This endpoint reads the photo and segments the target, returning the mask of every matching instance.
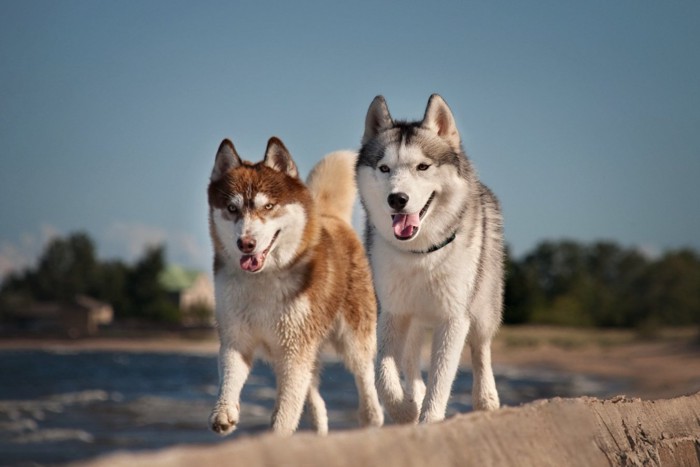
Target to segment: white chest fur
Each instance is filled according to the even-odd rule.
[[[459,237],[449,245],[437,251],[421,254],[399,251],[388,244],[379,235],[375,235],[370,255],[378,297],[383,311],[395,314],[409,314],[428,325],[433,324],[455,314],[465,314],[476,280],[478,269],[480,244],[465,245],[463,238]]]
[[[251,346],[261,345],[264,352],[263,357],[272,357],[284,346],[290,351],[289,345],[293,340],[295,330],[302,328],[310,310],[308,296],[297,294],[301,284],[300,276],[287,273],[264,273],[257,275],[232,273],[225,268],[215,275],[216,315],[221,338],[225,341],[232,340],[246,343]]]

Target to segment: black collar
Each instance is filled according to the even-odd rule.
[[[439,244],[433,245],[426,250],[410,250],[411,253],[418,254],[426,254],[434,252],[448,245],[453,241],[454,241],[456,237],[457,231],[456,231],[445,240]]]

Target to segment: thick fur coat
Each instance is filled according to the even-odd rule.
[[[263,161],[254,164],[242,161],[230,140],[224,140],[219,148],[209,184],[210,232],[214,248],[216,316],[221,344],[219,357],[220,383],[219,397],[210,419],[211,429],[222,434],[229,434],[239,422],[241,390],[252,366],[256,352],[271,362],[277,378],[277,398],[272,418],[272,428],[276,433],[289,434],[296,431],[305,402],[316,432],[326,433],[328,429],[327,412],[319,391],[320,365],[319,354],[325,342],[330,342],[339,352],[355,378],[360,398],[359,418],[362,425],[382,425],[383,415],[375,389],[374,362],[376,347],[376,305],[369,266],[361,243],[349,224],[355,192],[354,169],[357,154],[339,151],[326,157],[313,169],[306,186],[299,178],[296,166],[282,141],[271,137]]]
[[[459,134],[451,110],[439,95],[433,95],[429,100],[423,120],[414,122],[393,121],[383,96],[376,97],[368,111],[362,145],[356,169],[360,197],[367,215],[366,245],[371,263],[380,310],[378,329],[378,386],[380,398],[391,417],[398,422],[433,422],[443,419],[465,339],[470,343],[474,375],[473,404],[475,409],[496,409],[500,404],[491,365],[491,341],[501,322],[503,286],[503,241],[502,220],[498,202],[490,190],[480,182],[462,148]],[[427,386],[421,376],[420,358],[423,341],[428,330],[432,333],[432,347]]]

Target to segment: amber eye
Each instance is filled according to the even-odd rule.
[[[275,205],[273,203],[269,203],[264,206],[264,208],[267,210],[271,210]]]
[[[386,165],[381,165],[380,167],[379,165],[379,170],[383,173],[388,173],[390,170],[388,166]]]
[[[417,166],[417,170],[422,171],[428,170],[427,169],[431,166],[428,164],[422,163]]]
[[[238,212],[238,208],[233,204],[229,204],[227,207],[227,209],[230,213],[234,213],[234,214]]]

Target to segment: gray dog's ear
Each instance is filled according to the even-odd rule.
[[[228,170],[240,166],[242,163],[240,158],[232,142],[228,139],[224,139],[220,145],[216,155],[214,166],[210,178],[211,181],[216,181],[221,179]]]
[[[457,129],[453,115],[450,109],[442,97],[437,94],[433,94],[429,99],[421,126],[434,132],[440,137],[447,141],[454,149],[459,149],[461,142],[459,133]]]
[[[365,144],[383,130],[392,126],[394,122],[390,114],[385,100],[383,96],[377,95],[370,105],[366,116],[365,127],[365,131],[362,140],[362,144]]]
[[[264,162],[265,165],[273,169],[286,174],[292,177],[298,178],[298,170],[288,150],[279,138],[275,137],[271,137],[268,142],[267,148],[265,153]]]

